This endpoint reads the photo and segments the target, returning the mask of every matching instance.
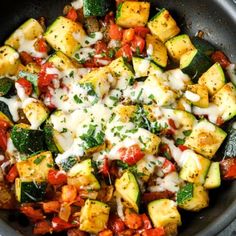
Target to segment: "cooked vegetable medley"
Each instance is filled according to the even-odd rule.
[[[232,119],[236,114],[236,66],[221,52],[201,37],[191,37],[181,31],[171,13],[166,9],[158,10],[155,16],[150,17],[150,3],[142,1],[116,1],[116,11],[111,11],[114,7],[109,0],[77,0],[64,7],[63,13],[51,25],[45,26],[43,17],[38,20],[31,18],[14,31],[0,48],[0,184],[0,209],[16,209],[28,217],[34,226],[32,233],[42,235],[48,233],[66,231],[69,236],[79,236],[90,235],[109,236],[116,235],[165,236],[177,235],[177,230],[182,223],[180,211],[198,211],[209,206],[209,191],[220,186],[223,180],[231,180],[236,178],[236,124]],[[226,123],[231,128],[227,130],[223,128]]]

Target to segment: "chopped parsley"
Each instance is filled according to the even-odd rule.
[[[79,95],[74,95],[74,97],[73,97],[75,102],[78,104],[80,104],[84,102],[77,96]]]
[[[43,155],[38,157],[34,160],[34,164],[39,165],[46,157],[47,156]]]
[[[63,170],[67,172],[78,162],[77,157],[73,156],[69,156],[71,157],[68,157],[68,159],[61,163],[61,166]]]
[[[183,134],[187,137],[188,135],[189,137],[192,132],[192,130],[185,130],[187,131],[183,131]]]

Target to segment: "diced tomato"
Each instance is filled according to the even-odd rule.
[[[98,236],[113,236],[113,234],[111,230],[107,229],[108,230],[104,230],[99,233]]]
[[[147,34],[151,31],[147,28],[142,26],[138,26],[134,28],[135,34],[136,35],[137,35],[145,39]]]
[[[70,9],[67,14],[66,17],[71,20],[74,21],[76,21],[78,17],[78,15],[75,9],[74,8],[70,8]]]
[[[15,163],[11,168],[7,175],[6,176],[6,180],[10,183],[14,183],[15,179],[19,176],[19,174]]]
[[[145,156],[145,155],[142,151],[138,144],[134,144],[127,148],[125,147],[119,149],[117,154],[119,159],[126,163],[130,165],[134,165],[135,164]]]
[[[46,53],[47,51],[47,45],[46,41],[42,38],[40,38],[37,42],[37,50],[42,53]]]
[[[224,69],[231,64],[230,63],[230,62],[226,55],[221,51],[216,51],[211,55],[211,59],[215,62],[218,62]]]
[[[63,220],[58,217],[54,217],[52,220],[52,226],[54,231],[58,232],[69,229],[75,227],[76,227],[76,225],[69,223]]]
[[[139,51],[137,52],[142,53],[145,47],[145,40],[141,37],[137,35],[135,35],[133,41],[131,43],[131,47],[134,52],[135,52]]]
[[[33,57],[33,59],[37,64],[41,66],[43,61],[43,59],[38,57]]]
[[[75,229],[69,229],[67,232],[67,236],[88,236],[88,234],[86,232],[82,231],[78,228],[73,228]]]
[[[163,143],[162,145],[161,143],[159,150],[160,150],[160,154],[161,154],[169,159],[169,157],[170,159],[172,155],[171,152],[170,148],[168,144]]]
[[[69,204],[67,203],[62,203],[60,207],[60,210],[58,215],[60,219],[64,220],[64,221],[68,222],[69,219],[71,214],[71,207],[69,202]]]
[[[48,202],[43,202],[43,211],[46,213],[55,213],[59,212],[60,206],[60,205],[59,201],[50,201]]]
[[[131,48],[129,44],[126,44],[120,48],[116,53],[116,58],[120,57],[124,57],[129,60],[133,59],[132,58],[132,52]]]
[[[148,203],[155,200],[164,199],[162,198],[171,199],[173,197],[174,197],[175,194],[167,190],[166,191],[160,192],[156,192],[144,193],[142,196],[142,202],[144,203]]]
[[[170,161],[167,159],[166,158],[162,166],[162,170],[164,173],[165,174],[166,174],[176,171],[175,165]]]
[[[57,73],[53,74],[55,73],[48,73],[48,69],[52,69],[55,68],[53,64],[49,62],[47,62],[41,66],[41,70],[39,74],[38,85],[41,91],[45,91],[45,88],[47,92],[47,87],[49,86],[53,87],[52,82],[54,79],[58,79],[58,75]]]
[[[182,145],[178,145],[178,148],[182,151],[184,151],[188,149],[188,147],[184,145],[180,144]]]
[[[78,194],[73,204],[74,205],[81,207],[84,206],[85,202],[85,200],[80,196]]]
[[[76,199],[77,195],[77,190],[75,186],[71,185],[64,185],[62,188],[62,193],[61,198],[63,202],[72,202]]]
[[[120,27],[116,24],[111,24],[109,28],[109,35],[111,39],[117,40],[121,41],[122,40],[123,32],[122,28]]]
[[[5,129],[5,130],[9,128],[11,126],[10,123],[5,120],[1,119],[0,120],[0,129]]]
[[[34,225],[33,234],[42,235],[49,233],[52,233],[52,229],[53,230],[50,224],[45,220],[41,221],[38,222]]]
[[[83,64],[84,67],[87,68],[94,68],[98,67],[96,62],[97,61],[93,59],[95,58],[92,58],[88,60],[84,63]]]
[[[148,229],[143,232],[142,231],[142,236],[165,236],[165,232],[163,227],[157,227],[159,228],[149,229]]]
[[[7,138],[8,140],[6,129],[4,128],[0,128],[0,149],[1,149],[5,152],[7,149]]]
[[[218,118],[217,116],[216,124],[219,126],[223,124],[224,123],[224,119],[220,116]]]
[[[18,83],[24,88],[24,90],[26,95],[31,95],[33,90],[33,86],[32,85],[29,81],[24,78],[20,78],[15,82]]]
[[[44,102],[47,107],[51,110],[55,109],[56,107],[53,102],[52,99],[52,95],[50,90],[45,90],[44,97]]]
[[[222,175],[223,175],[223,179],[227,180],[231,180],[236,179],[236,158],[234,157],[231,158],[223,160],[220,162]]]
[[[45,218],[41,209],[35,210],[33,207],[29,206],[21,206],[20,209],[20,211],[24,214],[34,222],[42,220],[44,220],[44,218]]]
[[[24,51],[23,51],[21,52],[20,53],[20,59],[23,65],[26,65],[34,61],[32,56],[28,53]]]
[[[143,223],[143,229],[151,229],[152,227],[152,225],[150,220],[146,214],[144,213],[145,214],[141,214],[141,216]]]
[[[107,44],[106,43],[102,41],[98,41],[95,45],[96,54],[107,53],[108,48],[107,50]]]
[[[173,119],[168,119],[168,123],[170,126],[172,128],[176,130],[177,128]]]
[[[135,36],[135,32],[133,28],[129,28],[131,29],[125,29],[123,33],[122,43],[125,43],[123,44],[131,42],[134,38]]]
[[[110,229],[114,232],[117,233],[121,232],[125,229],[125,225],[121,218],[119,218],[119,217],[115,215],[111,215],[109,218],[108,227]]]
[[[100,171],[104,176],[108,176],[109,174],[109,162],[107,157],[105,157],[103,161],[103,164]]]
[[[50,169],[48,173],[48,182],[53,185],[59,185],[67,183],[67,177],[66,173],[62,172],[64,171],[53,170],[55,169]]]
[[[115,20],[114,13],[113,12],[109,12],[105,17],[105,19],[104,20],[107,25],[114,24],[115,24]]]
[[[143,225],[142,217],[136,213],[131,211],[132,210],[126,209],[125,212],[125,218],[124,222],[127,227],[131,229],[138,229],[142,227]]]

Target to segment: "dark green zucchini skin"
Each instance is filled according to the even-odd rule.
[[[234,129],[231,125],[231,130],[230,128],[228,134],[224,143],[225,145],[223,149],[223,157],[226,158],[232,158],[232,157],[236,158],[236,129]]]
[[[207,56],[211,56],[211,55],[216,49],[211,43],[206,40],[203,39],[198,37],[193,37],[191,40],[196,49],[200,50],[199,51]]]
[[[59,153],[58,149],[53,139],[53,128],[50,124],[46,124],[44,127],[44,131],[45,141],[47,147],[50,152],[51,150],[51,152],[56,154]]]
[[[25,128],[20,127],[17,125],[15,125],[12,130],[11,134],[11,138],[12,140],[14,145],[19,152],[27,154],[31,154],[35,153],[39,151],[45,150],[44,137],[44,132],[40,130],[33,130]]]
[[[20,190],[21,192],[21,203],[32,202],[36,202],[43,201],[46,193],[47,183],[45,182],[40,183],[34,182],[21,182]]]
[[[9,109],[8,105],[2,101],[0,101],[0,112],[1,112],[7,116],[10,120],[12,120],[12,116]]]
[[[10,91],[14,85],[14,81],[9,78],[5,77],[4,77],[0,79],[0,97],[3,96],[7,95]]]
[[[101,16],[99,17],[105,16],[108,11],[112,10],[113,6],[114,6],[114,2],[111,0],[84,0],[83,3],[83,9],[84,15],[85,17],[94,16]]]

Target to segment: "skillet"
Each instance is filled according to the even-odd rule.
[[[208,40],[218,48],[222,50],[228,55],[232,62],[236,62],[236,0],[172,0],[167,1],[163,0],[151,0],[153,13],[156,8],[164,7],[168,9],[177,21],[178,25],[182,28],[183,31],[193,36],[201,29],[204,33],[204,38]],[[184,213],[183,221],[183,225],[179,232],[181,236],[187,236],[191,235],[202,236],[208,236],[215,235],[226,227],[232,220],[236,218],[236,182],[229,182],[223,184],[219,189],[211,191],[210,200],[210,207],[198,213]],[[0,43],[2,44],[7,37],[22,23],[30,17],[38,18],[43,15],[47,20],[47,25],[51,23],[58,15],[62,14],[63,7],[69,0],[22,0],[20,1],[8,0],[1,2],[0,27]],[[4,212],[0,212],[0,217],[5,221],[0,221],[0,235],[5,236],[17,236],[21,235],[19,231],[25,235],[31,235],[31,229],[21,216],[14,213]]]

